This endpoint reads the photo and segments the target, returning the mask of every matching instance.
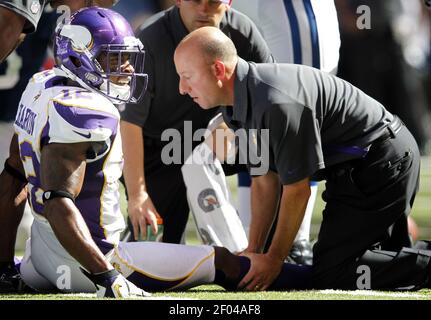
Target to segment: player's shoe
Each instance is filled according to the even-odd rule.
[[[29,294],[30,293],[35,293],[36,291],[25,284],[21,277],[19,270],[20,263],[19,260],[15,259],[15,262],[5,263],[0,266],[0,294],[25,293]]]
[[[97,274],[91,274],[86,271],[82,269],[80,270],[95,284],[97,291],[97,297],[102,298],[139,298],[150,297],[151,294],[137,287],[117,271],[114,269],[101,273]]]
[[[11,263],[6,263],[0,266],[0,294],[11,293],[34,293],[35,291],[31,288],[26,285],[22,279],[19,272],[19,263],[9,262]]]
[[[7,263],[2,265],[0,268],[0,293],[4,294],[5,293],[18,293],[19,291],[20,284],[21,278],[18,270],[13,262],[9,263]]]
[[[294,242],[288,257],[286,260],[286,262],[300,265],[304,265],[311,266],[313,262],[313,256],[312,247],[309,241],[305,240],[300,240]]]

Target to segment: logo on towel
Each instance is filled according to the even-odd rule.
[[[218,200],[214,189],[210,188],[206,189],[205,189],[199,193],[198,198],[198,203],[200,208],[205,212],[210,212],[220,207],[220,204]]]

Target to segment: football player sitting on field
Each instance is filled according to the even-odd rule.
[[[119,242],[120,234],[125,227],[119,204],[119,180],[123,162],[117,104],[137,102],[145,92],[147,75],[143,73],[144,53],[142,43],[135,37],[129,24],[122,16],[108,9],[92,7],[76,12],[67,24],[57,27],[55,39],[55,56],[57,65],[54,69],[36,74],[30,81],[22,96],[15,121],[15,135],[11,142],[10,155],[5,168],[9,175],[2,174],[1,183],[8,191],[0,199],[0,209],[5,213],[14,201],[27,195],[35,219],[20,267],[21,277],[28,286],[40,291],[58,289],[67,292],[94,292],[103,297],[121,297],[148,296],[147,291],[161,291],[186,288],[207,283],[216,283],[227,289],[235,289],[251,266],[247,257],[233,255],[225,248],[205,246],[190,246],[150,242]],[[286,264],[270,289],[300,289],[310,287],[310,268]],[[70,277],[69,281],[59,281],[65,270]]]

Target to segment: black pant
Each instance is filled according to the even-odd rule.
[[[170,164],[168,165],[163,163],[161,157],[163,145],[145,137],[144,154],[144,160],[145,176],[147,191],[156,209],[163,219],[163,242],[172,243],[180,243],[188,221],[189,209],[184,181],[181,170],[182,164]],[[230,175],[247,170],[246,165],[226,165],[222,165],[225,175]],[[129,223],[129,229],[132,235],[129,239],[133,242],[133,228],[131,228]]]
[[[373,144],[369,152],[364,158],[337,165],[329,169],[325,190],[322,196],[326,204],[317,243],[314,247],[313,281],[316,288],[358,289],[358,279],[366,270],[370,271],[371,289],[417,288],[423,286],[428,280],[431,251],[427,250],[412,249],[407,226],[407,217],[410,212],[419,185],[420,157],[417,145],[407,128],[403,126],[396,136],[385,141]]]

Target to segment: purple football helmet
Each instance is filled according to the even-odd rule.
[[[58,26],[56,30],[54,52],[57,66],[70,78],[85,88],[102,94],[116,104],[127,103],[137,103],[142,97],[147,87],[148,75],[143,73],[145,54],[141,41],[135,37],[132,29],[128,22],[119,14],[111,10],[97,7],[90,7],[79,10],[71,16],[70,21]],[[111,79],[121,79],[120,83],[114,83]]]

